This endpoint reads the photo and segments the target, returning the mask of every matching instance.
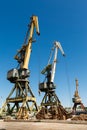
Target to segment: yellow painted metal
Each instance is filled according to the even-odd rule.
[[[30,35],[28,41],[28,43],[26,47],[25,57],[24,60],[23,69],[28,69],[29,60],[30,60],[31,49],[32,43],[32,39],[34,31],[34,27],[36,27],[36,31],[38,35],[40,34],[39,31],[38,21],[38,17],[36,16],[32,16],[31,18],[30,31]]]

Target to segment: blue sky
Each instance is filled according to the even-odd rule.
[[[86,83],[87,77],[87,1],[85,0],[43,0],[45,1],[37,0],[32,1],[26,0],[2,0],[4,1],[0,1],[0,76],[1,74],[0,83],[1,83],[0,88],[0,107],[2,103],[6,98],[10,92],[14,84],[12,84],[6,79],[7,73],[7,71],[17,66],[17,62],[15,61],[13,57],[14,57],[18,49],[20,49],[23,43],[27,29],[27,26],[30,21],[30,16],[34,15],[38,15],[40,30],[40,34],[39,38],[35,33],[34,36],[37,42],[32,45],[32,52],[30,60],[29,68],[31,72],[31,75],[29,79],[30,81],[31,88],[35,96],[36,96],[38,105],[39,105],[42,99],[43,95],[42,93],[40,97],[38,94],[38,86],[39,80],[41,83],[44,79],[44,76],[41,75],[40,72],[47,64],[50,52],[51,47],[53,46],[53,42],[58,40],[61,44],[66,54],[66,58],[62,57],[61,53],[59,51],[58,58],[58,62],[56,70],[55,81],[56,86],[57,86],[56,90],[56,94],[57,94],[63,106],[72,106],[72,99],[75,89],[75,78],[78,78],[79,82],[79,93],[85,106],[87,106],[87,81]]]

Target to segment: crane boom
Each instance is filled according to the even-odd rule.
[[[79,84],[78,85],[78,80],[76,78],[75,82],[76,80],[76,92],[78,92],[78,88]]]
[[[26,47],[25,55],[23,67],[21,68],[26,69],[28,69],[28,66],[30,58],[31,50],[32,40],[34,29],[34,27],[36,27],[36,31],[38,35],[40,34],[39,29],[38,21],[38,17],[36,16],[32,16],[31,18],[30,31],[30,35],[28,39],[28,43]]]
[[[75,83],[76,81],[76,88],[74,96],[75,98],[79,98],[80,100],[78,89],[79,83],[78,85],[78,80],[76,78]]]
[[[58,41],[54,42],[55,51],[54,58],[52,66],[52,70],[51,77],[51,82],[55,81],[54,80],[55,72],[56,68],[57,56],[58,50],[59,48],[63,56],[65,55],[62,47],[60,43],[61,42],[56,42]]]

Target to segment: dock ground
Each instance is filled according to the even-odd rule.
[[[0,122],[0,130],[87,130],[87,124],[86,123],[82,124],[83,123],[79,124],[81,123],[74,123],[76,124],[72,123],[56,122],[27,122],[29,121],[25,122],[9,122],[11,121],[7,122],[2,120]]]

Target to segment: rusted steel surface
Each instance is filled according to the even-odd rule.
[[[60,105],[56,107],[54,106],[52,106],[48,109],[44,107],[42,107],[42,109],[37,113],[36,118],[39,119],[52,119],[65,120],[67,119],[72,115],[68,114],[68,112],[63,108],[64,107]]]

